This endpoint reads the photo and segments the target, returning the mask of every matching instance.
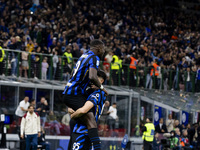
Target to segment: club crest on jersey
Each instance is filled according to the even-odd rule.
[[[74,143],[73,146],[73,150],[79,150],[80,144],[81,143]]]

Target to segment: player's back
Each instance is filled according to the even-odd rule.
[[[95,55],[92,51],[88,51],[88,52],[82,55],[78,60],[75,66],[74,67],[71,77],[67,84],[64,92],[62,93],[65,94],[74,94],[72,95],[84,94],[84,92],[89,82],[90,82],[89,77],[89,68],[93,68],[98,69],[99,65],[99,61],[100,61],[99,57]]]

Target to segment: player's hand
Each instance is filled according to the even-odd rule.
[[[74,114],[71,114],[71,119],[73,119],[74,118]]]
[[[75,111],[71,108],[68,107],[68,113],[73,114]]]
[[[110,95],[109,94],[105,88],[103,88],[103,92],[104,91],[106,96]]]

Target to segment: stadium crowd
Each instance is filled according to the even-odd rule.
[[[193,124],[187,123],[189,124],[180,124],[179,120],[172,119],[172,116],[171,113],[165,123],[162,117],[161,119],[160,117],[159,124],[155,125],[154,139],[152,140],[152,144],[153,150],[169,149],[176,150],[190,150],[195,149],[195,150],[200,148],[200,127],[198,123]],[[144,126],[141,122],[141,127],[140,125],[142,133],[144,130]],[[147,119],[147,123],[149,121],[148,117]],[[152,119],[150,118],[151,121],[148,123],[152,122]]]
[[[21,2],[18,0],[0,0],[1,19],[0,24],[0,41],[2,48],[7,49],[19,50],[23,52],[20,57],[20,61],[15,52],[9,53],[9,62],[7,67],[11,70],[10,75],[17,76],[17,62],[21,61],[20,76],[27,76],[27,70],[31,68],[32,77],[39,78],[39,70],[42,70],[41,77],[43,79],[50,78],[47,71],[51,72],[48,66],[53,64],[53,79],[59,79],[61,66],[65,64],[63,71],[63,79],[68,81],[72,65],[72,58],[78,58],[83,53],[88,50],[90,41],[94,39],[101,39],[105,44],[107,53],[105,53],[103,66],[108,75],[108,79],[112,77],[112,84],[119,85],[117,78],[121,73],[120,79],[122,84],[133,86],[137,84],[142,87],[151,88],[154,84],[157,89],[161,88],[161,82],[163,82],[164,89],[169,89],[169,77],[173,82],[171,88],[185,90],[188,92],[192,91],[192,85],[194,81],[196,91],[200,91],[200,24],[198,20],[200,16],[196,14],[188,14],[178,9],[172,9],[164,7],[158,3],[151,3],[148,0],[131,2],[122,0],[108,1],[103,0],[98,2],[89,0],[68,1],[56,0],[35,0],[31,1],[25,0]],[[4,57],[0,62],[2,68],[0,74],[5,74],[5,57],[5,53],[1,52],[1,57]],[[53,55],[53,60],[52,64],[50,60],[37,54],[40,53]],[[64,61],[58,56],[65,56]],[[31,65],[30,67],[28,61],[31,58]],[[26,52],[30,52],[31,56],[30,58]],[[120,65],[117,67],[112,67],[116,64]],[[130,68],[130,75],[127,73]],[[110,73],[110,67],[112,71],[112,75]],[[150,67],[145,70],[144,67]],[[173,70],[171,74],[169,70]],[[120,74],[119,69],[122,69]]]

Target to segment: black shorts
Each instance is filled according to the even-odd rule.
[[[63,102],[69,107],[76,111],[78,109],[82,107],[82,105],[83,107],[87,99],[82,95],[69,95],[65,94],[63,97]]]
[[[71,145],[69,150],[90,150],[91,148],[91,143],[89,137],[86,135],[83,136],[82,134],[74,133],[72,133],[71,140]]]

